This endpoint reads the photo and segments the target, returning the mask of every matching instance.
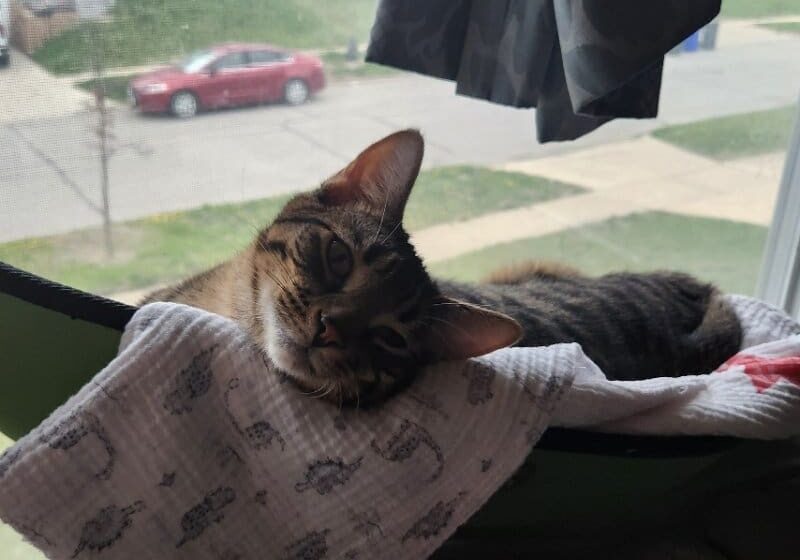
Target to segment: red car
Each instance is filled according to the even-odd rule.
[[[144,112],[170,112],[179,118],[193,117],[199,110],[283,100],[292,105],[302,104],[313,94],[324,87],[325,81],[322,62],[315,56],[293,52],[265,44],[223,44],[192,53],[174,66],[144,74],[131,81],[129,88],[129,97],[133,106]]]

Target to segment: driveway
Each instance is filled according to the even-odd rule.
[[[10,66],[0,70],[0,124],[22,120],[41,119],[45,120],[59,115],[72,114],[84,110],[90,96],[83,91],[72,87],[69,83],[46,72],[22,53],[12,49]]]

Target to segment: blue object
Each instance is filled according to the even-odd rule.
[[[699,42],[700,32],[696,31],[691,35],[684,40],[682,44],[684,52],[696,52],[699,48]]]

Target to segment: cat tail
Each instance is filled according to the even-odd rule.
[[[703,365],[703,371],[696,373],[707,373],[714,370],[729,358],[739,352],[743,336],[741,324],[734,310],[718,291],[714,291],[710,296],[706,311],[700,324],[689,336],[690,347],[694,353],[693,363]]]
[[[561,263],[548,261],[524,261],[506,266],[495,270],[481,280],[482,284],[501,284],[510,285],[521,284],[535,280],[556,280],[568,277],[579,277],[583,274],[573,267]]]

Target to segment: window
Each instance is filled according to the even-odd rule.
[[[314,188],[369,144],[398,128],[419,127],[427,140],[425,160],[407,209],[406,226],[433,276],[475,282],[497,268],[531,259],[563,262],[593,275],[618,270],[679,269],[716,283],[725,291],[754,294],[797,104],[800,69],[800,2],[723,2],[721,17],[666,58],[658,120],[617,120],[576,141],[542,146],[535,143],[534,114],[455,94],[453,83],[363,62],[376,8],[376,0],[282,1],[280,11],[255,2],[121,0],[77,3],[76,10],[51,16],[31,12],[13,19],[37,24],[12,30],[8,2],[0,1],[0,23],[30,59],[11,51],[9,68],[0,67],[0,260],[53,280],[128,303],[137,303],[147,293],[206,269],[234,254],[273,218],[291,194]],[[221,81],[200,73],[217,58],[218,70],[285,62],[301,80],[247,83],[239,76],[272,73],[242,72]],[[238,41],[253,53],[219,54],[228,41]],[[419,57],[436,56],[419,40]]]
[[[739,17],[737,3],[728,6],[699,42],[679,46],[666,59],[658,120],[617,120],[572,143],[536,145],[533,113],[453,94],[454,84],[362,61],[376,9],[374,0],[348,0],[343,3],[292,3],[294,14],[282,19],[250,2],[218,12],[218,3],[202,0],[189,6],[120,0],[98,22],[77,20],[77,25],[57,30],[53,19],[43,43],[19,42],[34,57],[31,68],[10,58],[15,80],[0,78],[1,118],[7,132],[0,137],[0,260],[81,289],[133,302],[146,291],[195,273],[237,251],[257,227],[267,223],[287,194],[313,187],[369,144],[396,128],[419,126],[428,141],[423,169],[408,210],[409,228],[434,274],[475,281],[496,267],[531,258],[563,261],[595,274],[621,269],[678,268],[718,283],[726,290],[753,294],[796,106],[797,57],[786,56],[800,40],[790,25]],[[172,93],[187,85],[164,68],[178,66],[185,74],[203,71],[228,41],[242,41],[250,53],[230,52],[217,59],[218,69],[286,62],[287,67],[305,72],[302,85],[261,81],[198,89],[174,107],[168,105]],[[99,112],[91,91],[100,86],[121,103],[110,105],[105,140],[98,134]],[[206,109],[205,117],[182,122],[168,117],[177,109],[189,114]],[[126,107],[128,85],[136,85],[136,108]],[[286,102],[288,93],[307,107],[301,110]],[[243,107],[233,111],[210,111],[235,104]],[[266,139],[273,148],[268,155],[262,149]]]
[[[258,50],[250,52],[250,66],[264,66],[284,61],[288,58],[287,54],[282,52],[271,50]]]
[[[234,52],[220,57],[214,64],[215,70],[222,70],[239,68],[247,65],[247,56],[245,52]]]
[[[216,55],[213,51],[202,50],[204,51],[197,51],[189,55],[176,64],[186,73],[195,73],[204,69],[213,61]]]

